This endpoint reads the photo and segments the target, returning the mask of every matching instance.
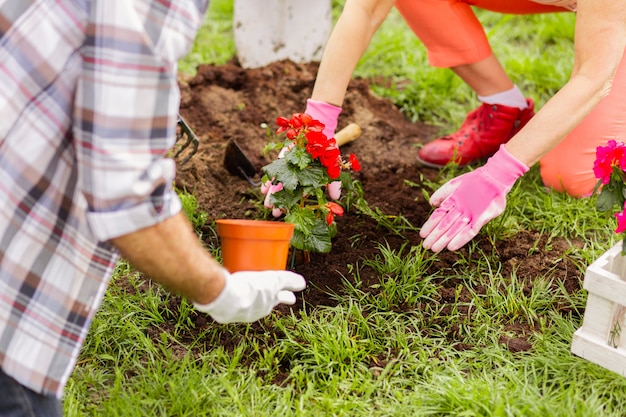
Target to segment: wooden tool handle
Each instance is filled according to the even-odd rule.
[[[362,131],[359,125],[355,123],[351,123],[339,131],[335,133],[335,138],[338,148],[356,139],[361,135]]]

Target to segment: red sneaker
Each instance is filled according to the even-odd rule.
[[[501,144],[505,143],[521,129],[534,115],[534,104],[532,100],[527,98],[528,107],[523,110],[517,108],[500,105],[483,104],[478,108],[469,113],[459,130],[453,134],[436,139],[426,145],[419,150],[417,160],[428,167],[440,168],[453,161],[461,166],[480,160],[488,158],[496,152]]]

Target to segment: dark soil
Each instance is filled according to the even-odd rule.
[[[199,138],[199,150],[187,163],[179,167],[177,186],[193,193],[197,198],[201,209],[209,214],[209,219],[259,217],[257,188],[241,177],[229,174],[224,165],[226,142],[232,139],[236,141],[259,171],[272,158],[262,156],[261,151],[268,141],[265,124],[274,131],[276,117],[304,111],[305,101],[311,94],[318,63],[300,64],[284,61],[263,68],[243,70],[236,62],[218,66],[211,65],[199,66],[196,77],[180,80],[182,95],[180,112]],[[369,80],[357,79],[351,82],[339,122],[339,129],[353,121],[362,127],[362,136],[342,149],[344,154],[351,152],[359,157],[363,168],[355,177],[362,182],[367,204],[391,216],[401,215],[417,228],[424,223],[431,210],[418,185],[426,179],[436,179],[438,171],[420,166],[415,160],[416,146],[432,139],[438,131],[434,127],[411,122],[389,101],[371,94]],[[307,278],[308,288],[297,296],[302,299],[295,308],[314,308],[321,305],[336,305],[333,293],[341,293],[346,279],[352,279],[347,265],[362,265],[362,260],[380,254],[379,243],[398,251],[403,245],[418,246],[422,240],[414,230],[399,236],[380,226],[368,216],[350,211],[338,219],[338,234],[333,243],[333,250],[327,254],[312,254],[310,263],[298,263],[292,268]],[[582,272],[566,254],[572,242],[553,237],[547,246],[546,238],[533,231],[525,231],[508,240],[492,242],[480,234],[475,240],[484,253],[497,253],[502,262],[505,276],[514,270],[529,291],[536,277],[551,271],[554,286],[561,285],[571,293],[580,290]],[[528,336],[535,330],[528,324],[512,323],[499,340],[513,352],[533,349]],[[457,253],[441,252],[433,268],[453,271],[459,257],[481,259],[477,250],[471,254],[464,248]],[[435,301],[442,304],[442,315],[455,298],[455,292],[463,281],[442,281],[440,297]],[[365,268],[361,273],[363,287],[375,292],[369,285],[379,283],[380,277]],[[209,246],[217,247],[219,243],[214,233],[207,228],[203,236]],[[197,331],[210,325],[212,320],[197,315]],[[461,301],[470,300],[466,287],[461,293]],[[287,311],[291,307],[279,306],[276,314]],[[455,334],[450,334],[451,343],[455,343]],[[470,350],[472,346],[458,346]]]

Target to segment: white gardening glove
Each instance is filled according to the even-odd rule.
[[[300,275],[290,271],[279,270],[255,271],[243,271],[231,273],[222,268],[225,278],[225,287],[215,300],[208,304],[202,305],[194,303],[195,307],[200,311],[207,313],[216,321],[220,323],[253,322],[268,315],[276,305],[281,303],[293,305],[297,299],[292,291],[302,291],[306,286],[305,279]]]

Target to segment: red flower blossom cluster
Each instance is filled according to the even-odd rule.
[[[323,166],[325,167],[330,178],[334,179],[338,178],[341,172],[342,166],[349,165],[355,172],[360,170],[361,166],[355,154],[349,154],[349,163],[344,163],[341,158],[341,153],[334,138],[327,138],[323,131],[324,125],[305,113],[296,113],[289,119],[282,117],[278,117],[276,122],[278,126],[277,134],[284,132],[289,140],[296,141],[304,137],[306,140],[305,146],[306,150],[314,160],[318,159]]]
[[[276,132],[278,134],[285,132],[288,139],[293,140],[302,132],[315,132],[322,133],[324,126],[321,122],[312,118],[310,115],[301,113],[296,113],[289,119],[282,117],[278,117],[276,121],[278,128]]]

